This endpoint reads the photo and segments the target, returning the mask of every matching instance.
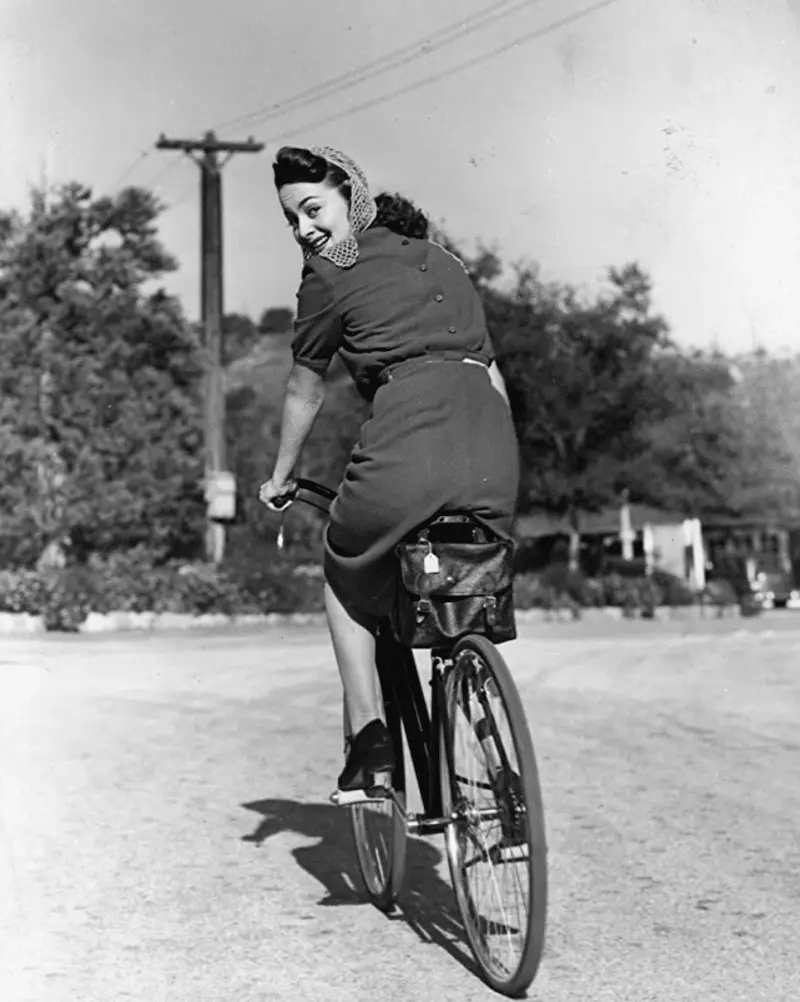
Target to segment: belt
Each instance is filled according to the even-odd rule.
[[[478,365],[488,370],[488,364],[478,358],[455,355],[451,356],[443,355],[435,356],[420,356],[401,361],[390,365],[383,369],[377,380],[379,385],[385,385],[398,376],[408,374],[430,364],[442,362],[460,362]]]

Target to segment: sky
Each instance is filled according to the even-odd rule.
[[[196,139],[211,127],[227,140],[253,137],[266,143],[264,153],[234,156],[224,169],[225,310],[259,315],[267,306],[293,305],[302,261],[274,198],[271,159],[281,144],[330,144],[359,160],[375,190],[399,190],[417,202],[469,252],[480,242],[496,247],[505,262],[537,261],[543,277],[597,291],[609,268],[637,260],[653,278],[655,307],[666,317],[679,344],[735,352],[754,347],[800,350],[800,296],[794,293],[800,268],[800,0],[515,0],[359,0],[268,2],[264,0],[0,0],[0,206],[25,209],[32,184],[80,181],[101,195],[131,183],[154,189],[166,206],[159,232],[180,266],[165,282],[193,318],[199,311],[199,170],[186,156],[153,149],[159,134]],[[338,93],[317,92],[313,101],[222,127],[368,64],[380,65],[400,48],[417,57]],[[457,25],[462,33],[445,46],[446,28]]]

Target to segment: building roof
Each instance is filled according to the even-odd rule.
[[[568,535],[570,531],[569,523],[566,517],[558,518],[542,512],[533,512],[518,516],[516,524],[516,535],[521,538],[532,538],[554,535]],[[620,509],[616,507],[609,507],[597,513],[585,513],[581,515],[580,529],[582,535],[609,535],[618,533],[620,529]],[[667,512],[648,505],[630,504],[631,525],[634,531],[641,531],[645,524],[655,525],[681,525],[687,516],[683,514]]]

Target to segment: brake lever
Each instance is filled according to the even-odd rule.
[[[285,514],[296,498],[297,494],[297,487],[286,494],[273,499],[269,506],[274,510],[282,514],[278,534],[276,540],[277,550],[282,553],[285,549],[285,535],[284,531],[285,519]]]

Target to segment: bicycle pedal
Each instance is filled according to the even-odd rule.
[[[391,789],[385,786],[373,786],[366,789],[347,791],[335,790],[330,796],[330,801],[337,806],[349,806],[372,803],[381,802],[391,797]]]
[[[530,856],[527,844],[521,844],[519,845],[496,845],[489,850],[489,856],[492,863],[527,862]]]

